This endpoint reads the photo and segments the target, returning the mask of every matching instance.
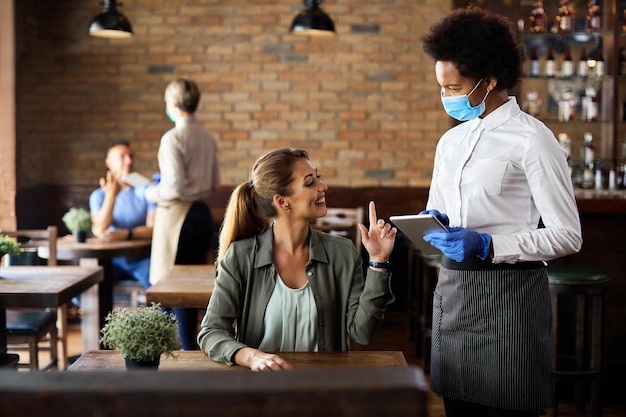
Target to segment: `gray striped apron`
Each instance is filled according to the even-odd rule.
[[[443,396],[498,408],[514,410],[537,410],[552,407],[552,387],[550,338],[551,310],[548,281],[546,268],[524,269],[457,270],[445,268],[445,261],[440,270],[433,302],[431,374],[431,390]]]

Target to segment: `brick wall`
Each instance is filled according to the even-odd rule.
[[[129,18],[136,36],[131,40],[107,40],[88,36],[87,25],[102,7],[92,0],[52,2],[16,0],[17,122],[17,190],[45,183],[67,185],[95,184],[104,171],[104,151],[113,140],[128,139],[134,146],[137,170],[148,175],[157,170],[156,155],[161,134],[172,126],[164,114],[163,91],[168,82],[177,77],[193,78],[204,92],[197,115],[218,140],[222,185],[233,185],[246,179],[251,162],[264,150],[281,146],[294,146],[308,149],[328,184],[351,187],[370,186],[396,187],[429,185],[436,139],[450,125],[439,101],[432,61],[422,52],[421,39],[427,29],[451,8],[451,1],[418,0],[327,0],[322,6],[336,23],[337,37],[329,41],[289,35],[288,29],[294,15],[303,7],[301,0],[125,0],[119,10]]]

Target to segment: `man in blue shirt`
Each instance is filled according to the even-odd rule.
[[[109,241],[139,239],[151,239],[153,227],[156,204],[148,202],[144,196],[145,186],[133,187],[123,181],[124,177],[133,171],[133,157],[130,145],[126,142],[117,142],[109,148],[105,161],[108,170],[105,178],[100,178],[100,187],[91,193],[89,203],[92,216],[92,231],[95,236],[104,241]],[[115,280],[132,278],[139,282],[146,288],[150,287],[149,275],[150,257],[114,258],[113,263]]]

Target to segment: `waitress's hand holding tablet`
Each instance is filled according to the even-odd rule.
[[[410,239],[412,243],[426,255],[441,255],[441,251],[424,240],[424,236],[433,232],[440,232],[447,233],[447,229],[448,219],[446,215],[434,210],[414,215],[410,215],[390,216],[390,220],[406,237]]]

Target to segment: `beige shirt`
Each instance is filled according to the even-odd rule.
[[[211,190],[219,186],[219,174],[217,158],[217,145],[212,135],[204,129],[195,116],[190,116],[176,121],[176,126],[162,136],[158,153],[158,160],[161,177],[161,181],[158,185],[147,188],[145,195],[149,202],[159,202],[171,200],[190,201],[206,200]]]

